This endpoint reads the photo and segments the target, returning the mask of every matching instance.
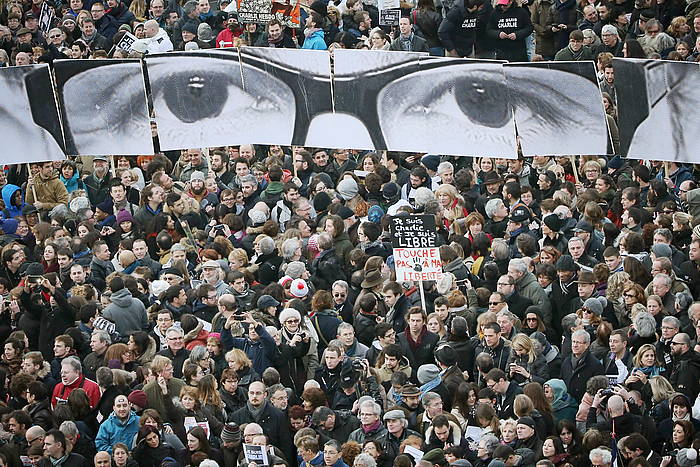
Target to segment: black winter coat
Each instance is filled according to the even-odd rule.
[[[263,410],[259,417],[254,417],[246,405],[234,413],[232,421],[240,425],[244,423],[250,423],[255,422],[259,424],[268,438],[269,443],[280,449],[285,455],[285,459],[295,459],[296,451],[292,442],[291,433],[292,431],[289,425],[289,421],[285,414],[270,403],[266,401]]]
[[[580,402],[586,390],[587,381],[594,376],[603,375],[604,371],[602,365],[592,354],[589,349],[581,358],[575,368],[573,365],[573,354],[566,357],[562,363],[561,374],[561,378],[565,383],[569,393],[578,402]]]
[[[335,253],[335,248],[322,251],[313,261],[310,268],[311,280],[317,290],[331,290],[332,284],[337,280],[347,280],[340,261]]]
[[[403,355],[407,357],[413,370],[413,375],[414,381],[417,369],[422,365],[427,364],[434,363],[434,351],[439,340],[439,335],[433,333],[424,328],[421,338],[420,345],[415,349],[409,344],[408,337],[410,333],[407,327],[405,331],[398,334],[397,342],[401,347]]]

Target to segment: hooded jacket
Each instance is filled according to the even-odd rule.
[[[120,420],[114,412],[110,415],[108,419],[101,424],[95,440],[96,447],[98,451],[103,451],[112,452],[112,446],[120,442],[130,446],[135,436],[138,432],[140,427],[139,422],[140,417],[134,412],[130,411],[126,420]]]
[[[462,435],[462,431],[459,425],[453,421],[449,420],[449,425],[450,431],[448,440],[446,442],[442,442],[434,433],[434,428],[432,424],[427,429],[425,432],[424,452],[428,452],[434,449],[444,449],[448,444],[453,446],[462,448],[465,452],[469,452],[469,448],[468,443]]]
[[[121,335],[124,336],[131,332],[146,330],[148,327],[148,318],[143,304],[140,300],[133,298],[131,293],[126,287],[112,294],[110,298],[112,303],[103,311],[103,317],[115,323],[117,332]]]
[[[566,386],[563,380],[559,379],[550,379],[545,384],[551,387],[553,393],[552,408],[552,414],[556,425],[560,420],[566,419],[570,420],[574,420],[578,410],[578,405],[574,399],[567,392]]]
[[[22,209],[26,204],[24,201],[24,196],[21,196],[20,206],[15,206],[11,203],[11,199],[17,191],[21,191],[21,188],[15,185],[9,184],[2,187],[2,199],[5,205],[5,209],[3,212],[3,218],[9,219],[23,215],[22,214]]]
[[[321,50],[327,50],[327,45],[324,38],[324,32],[321,28],[312,33],[305,39],[301,49]]]

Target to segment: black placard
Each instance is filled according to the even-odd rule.
[[[391,219],[392,248],[431,248],[436,247],[436,227],[434,215],[412,215],[410,216],[396,216]]]

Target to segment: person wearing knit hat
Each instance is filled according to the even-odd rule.
[[[212,29],[210,25],[204,22],[200,23],[197,29],[197,35],[200,42],[209,43],[213,38]]]
[[[555,233],[559,233],[564,224],[564,220],[557,215],[553,213],[547,215],[543,218],[543,222],[551,231]]]
[[[320,218],[322,214],[326,212],[332,203],[332,202],[328,194],[324,191],[317,193],[314,197],[313,202],[313,206],[318,218]]]
[[[573,258],[569,255],[562,255],[557,261],[555,267],[558,272],[563,271],[575,272],[579,270],[579,266],[574,262]]]
[[[133,390],[128,396],[128,401],[131,405],[133,410],[138,413],[141,413],[143,409],[145,409],[148,405],[148,401],[146,393],[142,390]]]
[[[249,217],[248,225],[251,227],[259,227],[263,225],[267,221],[268,217],[265,213],[257,209],[253,209],[248,212],[248,219]]]
[[[301,316],[298,310],[291,308],[285,308],[279,313],[278,317],[279,321],[284,327],[290,327],[284,324],[289,320],[293,321],[297,321],[294,323],[290,323],[296,325],[295,332],[297,328],[298,330],[298,326],[301,321]]]
[[[604,297],[597,297],[593,298],[589,298],[584,301],[582,308],[585,311],[589,311],[599,317],[602,316],[603,311],[607,303],[607,299]]]
[[[426,168],[431,176],[437,172],[440,162],[440,156],[432,154],[426,154],[420,159],[420,163]]]
[[[420,366],[417,371],[417,379],[421,385],[425,385],[430,382],[436,379],[440,376],[440,369],[437,365],[433,364],[426,364]]]
[[[665,258],[672,259],[673,253],[672,248],[668,244],[662,243],[657,243],[651,247],[652,259]]]
[[[349,219],[353,217],[355,214],[352,209],[346,206],[342,206],[337,210],[337,215],[344,221]]]
[[[385,213],[381,206],[377,205],[372,205],[369,209],[367,216],[368,221],[376,224],[380,224],[381,220]]]
[[[5,235],[15,235],[19,222],[15,219],[6,219],[0,221],[0,228]]]
[[[290,293],[293,297],[298,298],[304,298],[308,295],[309,291],[308,285],[305,280],[301,279],[294,279],[291,284],[290,289]]]
[[[240,427],[235,423],[231,422],[224,425],[220,437],[225,447],[229,448],[234,446],[232,445],[241,441],[241,436]]]
[[[359,188],[357,183],[354,179],[350,178],[344,178],[337,186],[337,191],[338,193],[344,201],[348,201],[353,198],[359,194]]]
[[[199,180],[204,181],[205,179],[204,173],[200,171],[196,170],[194,170],[191,174],[189,182],[190,181],[191,182],[195,180]]]

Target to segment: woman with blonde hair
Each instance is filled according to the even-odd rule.
[[[677,16],[671,20],[670,24],[666,31],[668,35],[675,39],[679,41],[686,35],[690,32],[690,26],[686,17],[684,16]]]
[[[427,316],[427,327],[428,331],[432,332],[439,335],[442,340],[446,335],[446,329],[444,324],[442,320],[437,313],[433,312]]]
[[[612,273],[608,279],[606,294],[607,300],[612,301],[615,306],[621,303],[622,296],[624,292],[625,285],[630,279],[629,274],[623,271]]]
[[[464,206],[464,201],[454,186],[449,184],[441,184],[434,193],[443,210],[443,222],[446,229],[450,229],[451,226],[456,220],[461,219],[467,216],[468,212]],[[482,228],[485,223],[482,216]]]
[[[234,370],[238,374],[239,378],[238,386],[242,388],[247,392],[249,385],[255,381],[260,381],[260,375],[252,368],[252,362],[245,352],[239,349],[233,349],[226,353],[225,358],[228,364],[228,367]]]
[[[522,386],[532,381],[534,382],[543,383],[550,377],[546,359],[540,354],[536,350],[530,337],[522,333],[515,335],[511,342],[511,353],[508,364],[506,367],[509,378]]]
[[[672,245],[681,250],[686,250],[692,241],[692,233],[691,222],[694,217],[684,212],[678,211],[672,214],[672,234],[673,236]]]
[[[651,393],[651,398],[648,405],[648,413],[657,425],[662,421],[670,417],[671,412],[669,402],[675,393],[675,390],[668,380],[663,376],[658,375],[656,376],[652,376],[649,380],[649,386]]]

